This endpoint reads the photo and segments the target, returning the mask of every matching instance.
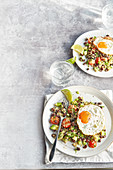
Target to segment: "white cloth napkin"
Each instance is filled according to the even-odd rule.
[[[90,157],[86,158],[78,158],[67,155],[63,153],[56,149],[56,150],[53,160],[54,163],[74,163],[81,162],[85,162],[89,163],[87,162],[104,163],[113,162],[113,142],[106,150],[95,156]],[[47,164],[50,164],[49,160],[49,156],[52,145],[51,144],[45,136],[46,151],[45,159],[45,163]],[[112,90],[100,90],[105,94],[112,100]],[[50,98],[53,94],[49,94],[51,95],[46,95],[45,98],[45,105],[46,103]]]

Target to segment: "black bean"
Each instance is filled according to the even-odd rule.
[[[83,139],[79,138],[78,137],[78,141],[81,141]]]
[[[79,147],[75,148],[78,150],[76,151],[80,151],[80,148]]]
[[[98,102],[98,105],[101,105],[102,103],[103,102]]]
[[[82,141],[86,141],[86,138],[82,138]]]
[[[51,116],[55,116],[55,113],[52,113]]]
[[[72,122],[76,120],[73,118],[69,120]]]
[[[87,147],[87,145],[84,145],[83,148],[86,149]]]
[[[88,42],[84,42],[84,45],[88,44],[86,43]]]
[[[101,142],[101,139],[99,139],[98,142]]]
[[[62,132],[62,129],[60,129],[60,132]]]
[[[88,38],[85,38],[85,41],[88,41]]]
[[[59,111],[60,110],[55,110],[56,115]]]
[[[75,140],[71,139],[73,140],[71,141],[75,143]]]
[[[54,134],[50,135],[54,138],[56,137],[56,134]]]
[[[88,70],[89,70],[89,68],[85,69]]]
[[[66,113],[64,113],[63,116],[64,118],[66,115]]]
[[[107,38],[109,35],[106,35]]]
[[[51,108],[50,111],[53,112],[56,110],[53,108]]]
[[[87,144],[89,141],[89,139],[86,139]]]
[[[70,123],[72,124],[73,127],[75,124],[75,122]]]

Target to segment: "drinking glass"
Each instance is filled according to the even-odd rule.
[[[50,73],[52,81],[55,85],[60,86],[64,86],[68,84],[69,82],[70,80],[71,82],[74,72],[74,66],[71,64],[65,61],[56,61],[51,65],[50,69]]]
[[[102,21],[104,25],[107,29],[113,29],[113,4],[107,4],[102,10]]]

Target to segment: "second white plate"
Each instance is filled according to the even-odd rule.
[[[79,61],[79,54],[73,50],[73,56],[76,56],[76,62],[79,67],[85,72],[89,74],[94,76],[107,78],[109,77],[113,77],[113,69],[109,70],[111,71],[105,72],[106,71],[100,72],[95,72],[90,65],[89,70],[86,69],[88,68],[87,65],[83,65],[83,62]],[[111,35],[109,36],[113,37],[113,31],[103,30],[93,30],[95,31],[90,31],[83,34],[77,38],[74,44],[78,44],[84,47],[85,38],[93,37],[94,36],[99,37],[97,36],[102,36]]]

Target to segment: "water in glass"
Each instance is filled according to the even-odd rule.
[[[50,72],[52,80],[53,83],[58,86],[65,86],[72,78],[72,76],[74,72],[74,66],[71,64],[65,61],[56,61],[51,65],[50,70]]]

